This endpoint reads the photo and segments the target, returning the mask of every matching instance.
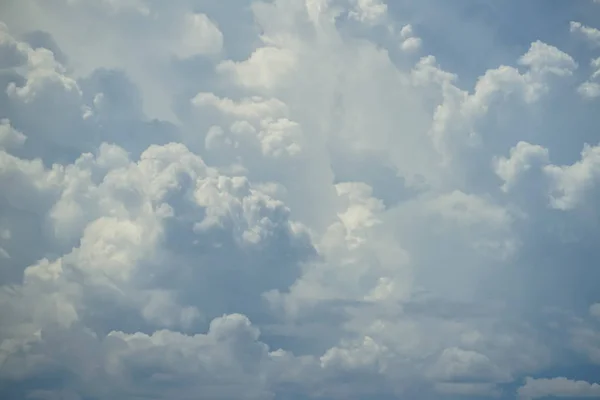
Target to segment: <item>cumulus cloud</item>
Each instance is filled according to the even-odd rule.
[[[0,4],[0,278],[0,397],[12,399],[193,399],[490,398],[599,397],[598,384],[589,378],[600,363],[599,225],[600,140],[595,102],[600,66],[595,49],[597,28],[580,21],[582,7],[597,10],[596,5],[566,6],[558,20],[540,1],[515,12],[515,4],[473,7],[449,2],[394,3],[377,0],[238,0],[231,4],[201,1],[23,1]],[[515,14],[538,22],[526,32],[512,19]],[[568,47],[570,33],[593,46]],[[479,56],[482,47],[492,48],[488,58]],[[565,28],[549,37],[547,27]]]
[[[594,99],[600,96],[600,57],[594,59],[590,61],[590,66],[592,70],[590,77],[584,82],[579,86],[578,91],[584,98],[590,99]]]
[[[521,399],[533,399],[544,398],[549,396],[557,398],[595,398],[600,396],[600,385],[583,381],[576,381],[562,377],[550,379],[536,379],[528,378],[523,386],[519,388],[518,393]]]
[[[422,45],[422,41],[418,36],[414,36],[413,29],[412,25],[408,24],[408,25],[403,26],[400,32],[401,45],[400,46],[403,51],[408,52],[413,52],[419,49]]]
[[[10,121],[7,119],[2,119],[0,122],[0,146],[3,148],[16,147],[20,146],[25,142],[26,138],[22,133],[16,130],[10,125]]]
[[[600,97],[600,84],[595,82],[583,82],[578,89],[579,93],[583,96],[587,98],[595,98]]]
[[[194,13],[185,16],[182,25],[181,41],[179,46],[176,47],[176,54],[184,58],[199,55],[217,53],[221,51],[223,44],[223,35],[217,26],[209,19],[207,15]]]
[[[571,21],[570,24],[570,31],[577,34],[581,36],[593,46],[600,46],[600,30],[583,24],[581,22]]]
[[[354,8],[349,12],[349,16],[361,22],[369,24],[375,24],[381,22],[387,14],[387,4],[380,0],[353,0]]]

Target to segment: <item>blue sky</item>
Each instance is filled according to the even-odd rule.
[[[490,399],[600,398],[600,249],[600,142],[600,4],[596,1],[536,1],[230,0],[8,0],[0,3],[0,378],[0,397],[10,399],[76,400],[133,399]]]

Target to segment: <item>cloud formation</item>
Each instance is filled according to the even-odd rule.
[[[10,399],[327,399],[366,398],[481,399],[594,398],[600,395],[600,301],[598,261],[600,174],[598,19],[600,8],[591,1],[550,11],[546,2],[484,4],[432,1],[414,3],[373,0],[236,0],[232,2],[128,0],[18,0],[0,4],[0,397]],[[531,29],[522,30],[514,14],[537,21]],[[479,54],[483,47],[492,49],[487,58]]]

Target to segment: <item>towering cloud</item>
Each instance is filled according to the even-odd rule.
[[[600,397],[600,248],[600,174],[598,6],[595,2],[566,3],[557,10],[542,0],[488,5],[434,0],[415,3],[374,0],[242,0],[215,2],[200,0],[22,0],[0,2],[0,353],[0,397],[8,399],[334,399],[591,398]]]

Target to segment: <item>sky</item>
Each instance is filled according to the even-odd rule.
[[[219,400],[567,399],[600,398],[600,1],[276,0],[2,0],[0,10],[0,398],[11,400]]]

